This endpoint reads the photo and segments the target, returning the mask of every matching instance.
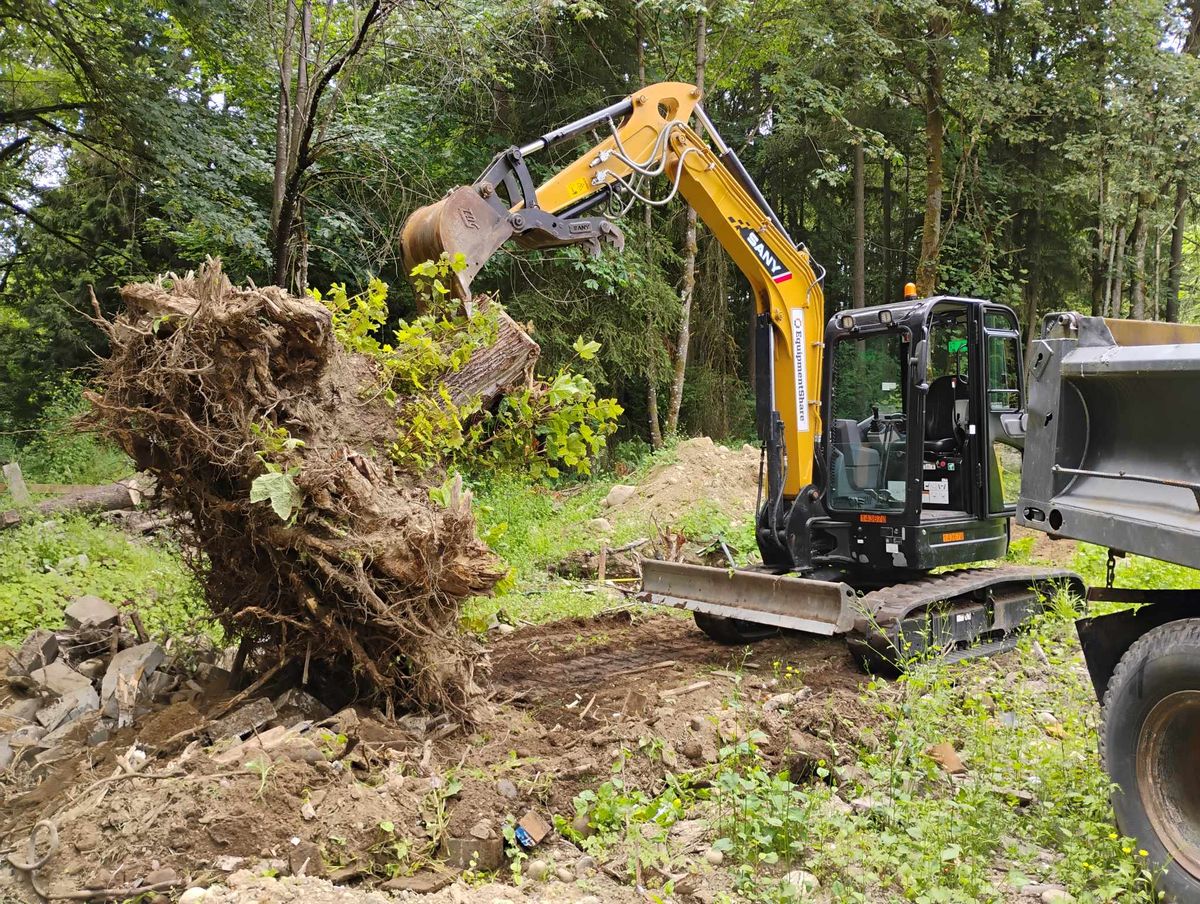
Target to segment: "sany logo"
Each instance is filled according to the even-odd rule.
[[[743,227],[739,231],[743,238],[766,268],[772,279],[776,283],[782,283],[791,279],[793,275],[779,260],[754,229]]]

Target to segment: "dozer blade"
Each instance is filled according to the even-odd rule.
[[[453,255],[461,252],[466,258],[466,268],[452,277],[451,294],[463,301],[471,300],[471,282],[482,266],[505,242],[514,236],[514,230],[507,215],[480,196],[477,187],[462,186],[453,190],[439,202],[419,208],[407,220],[401,233],[401,249],[406,272],[425,261],[437,261],[443,252]]]
[[[854,627],[856,593],[845,583],[814,580],[760,571],[721,568],[655,560],[643,560],[642,565],[642,592],[640,597],[643,601],[741,621],[828,636],[848,632]]]

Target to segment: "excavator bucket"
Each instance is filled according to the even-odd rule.
[[[423,207],[414,212],[406,222],[401,235],[401,247],[404,265],[407,271],[426,261],[437,261],[443,252],[453,255],[460,253],[466,257],[466,268],[454,275],[450,288],[453,295],[465,302],[471,299],[471,282],[482,266],[515,233],[507,215],[484,199],[476,187],[462,186],[453,190],[441,201]]]

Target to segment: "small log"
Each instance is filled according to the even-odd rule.
[[[13,527],[25,522],[61,512],[97,512],[133,508],[143,499],[142,492],[121,482],[108,485],[91,487],[60,496],[24,509],[11,510],[0,513],[0,530]]]
[[[498,319],[498,332],[496,340],[490,346],[475,351],[468,362],[459,370],[446,376],[443,381],[455,405],[462,405],[478,397],[484,410],[491,408],[500,396],[529,381],[534,366],[540,353],[540,346],[507,313],[500,311]]]

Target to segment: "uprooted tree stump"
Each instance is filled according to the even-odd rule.
[[[459,605],[467,597],[488,592],[506,571],[477,535],[468,495],[457,483],[435,503],[420,478],[397,471],[385,456],[397,433],[396,410],[379,397],[375,362],[347,351],[334,339],[330,313],[318,302],[290,296],[280,288],[235,288],[212,260],[197,273],[123,288],[126,310],[107,326],[113,352],[103,367],[98,391],[90,394],[93,423],[157,479],[163,499],[190,513],[203,556],[195,558],[212,610],[226,630],[254,646],[260,671],[274,671],[288,661],[352,672],[361,695],[373,694],[399,706],[418,706],[469,718],[479,661],[477,644],[459,631]],[[286,460],[274,466],[291,477],[300,496],[296,513],[285,521],[268,503],[251,503],[251,483],[266,472],[263,437],[282,427],[288,438]],[[494,389],[529,372],[538,347],[520,330],[509,352],[455,377]]]

